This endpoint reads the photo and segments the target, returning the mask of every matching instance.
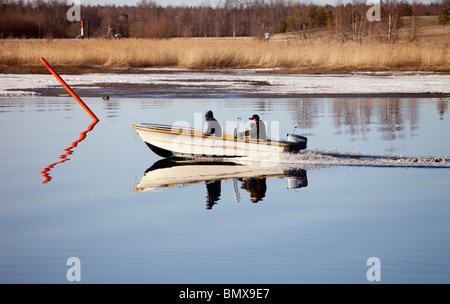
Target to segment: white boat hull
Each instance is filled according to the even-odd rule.
[[[216,157],[228,157],[269,158],[285,152],[290,152],[297,150],[298,144],[293,145],[283,141],[275,141],[270,139],[266,142],[251,140],[247,138],[241,139],[235,138],[229,134],[225,134],[221,137],[209,136],[204,135],[201,131],[165,125],[151,124],[143,124],[139,125],[133,125],[133,127],[146,144],[157,154],[163,157],[195,157],[199,156]],[[306,148],[306,139],[303,147]]]

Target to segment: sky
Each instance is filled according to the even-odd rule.
[[[212,7],[216,7],[217,3],[225,1],[223,0],[152,0],[157,3],[164,6],[169,5],[176,6],[181,5],[192,6],[204,4],[208,4],[212,6]],[[81,5],[90,5],[88,4],[95,5],[114,4],[117,6],[121,6],[126,5],[131,6],[141,1],[139,0],[127,0],[129,1],[123,0],[80,0]],[[340,0],[293,0],[296,2],[301,2],[306,3],[312,2],[315,4],[322,5],[329,4],[334,5]],[[346,1],[347,0],[341,0],[342,3],[350,2],[350,0]]]
[[[194,6],[198,5],[207,4],[213,7],[217,7],[217,3],[222,3],[226,0],[152,0],[160,5],[165,6],[169,5],[176,6],[183,5],[190,6]],[[113,4],[117,6],[122,6],[126,5],[131,6],[141,1],[139,0],[80,0],[81,5],[104,5]],[[351,0],[293,0],[294,2],[307,3],[313,3],[319,5],[324,5],[326,4],[335,5],[339,2],[344,4],[353,1]],[[438,0],[423,0],[418,2],[426,3],[435,2]],[[405,0],[408,2],[412,2],[412,0]],[[376,0],[369,0],[368,1],[373,2]],[[358,0],[363,1],[365,0]]]

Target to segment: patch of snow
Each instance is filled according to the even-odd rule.
[[[408,93],[450,93],[450,75],[442,75],[412,72],[408,73],[402,72],[396,73],[388,72],[316,75],[294,74],[267,74],[255,73],[255,70],[240,70],[225,73],[215,72],[210,73],[204,72],[175,71],[163,70],[158,73],[138,74],[115,73],[107,74],[99,73],[76,75],[60,75],[71,86],[77,86],[101,84],[147,84],[154,85],[189,86],[193,88],[201,88],[207,86],[213,86],[219,90],[224,90],[228,92],[239,91],[246,91],[253,92],[257,89],[259,93],[268,95],[275,94],[366,94],[381,93],[385,94]],[[12,74],[0,74],[0,96],[34,95],[40,89],[60,87],[59,83],[52,75]]]

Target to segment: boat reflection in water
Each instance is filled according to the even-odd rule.
[[[177,161],[166,159],[162,159],[153,164],[145,173],[142,179],[132,190],[136,192],[156,191],[166,188],[191,184],[205,183],[206,187],[206,209],[211,209],[220,200],[223,180],[232,180],[235,199],[238,203],[241,199],[239,189],[243,189],[248,191],[250,195],[250,201],[256,203],[263,200],[266,195],[267,188],[266,179],[273,177],[287,177],[287,189],[297,189],[305,187],[308,185],[306,170],[298,168],[283,169],[278,166],[273,166],[263,167],[252,164],[244,164],[232,162],[194,161],[181,160]]]

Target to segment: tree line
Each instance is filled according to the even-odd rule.
[[[262,37],[266,31],[272,34],[291,32],[298,33],[298,38],[307,40],[315,31],[322,29],[330,29],[336,39],[344,42],[348,40],[362,40],[369,34],[371,25],[365,15],[370,6],[366,4],[366,0],[355,0],[351,3],[321,6],[310,3],[300,3],[289,0],[223,0],[215,7],[205,4],[198,6],[163,6],[152,0],[142,0],[134,6],[96,5],[81,6],[80,15],[84,22],[84,38],[111,38],[118,34],[122,37],[137,38],[207,37]],[[76,38],[80,33],[80,22],[67,20],[67,11],[74,6],[67,4],[67,0],[0,0],[0,38]],[[407,16],[439,15],[443,7],[450,8],[450,0],[432,3],[406,2],[390,0],[380,2],[382,19],[378,24],[387,32],[386,39],[394,42],[396,31],[401,24],[400,17]]]

